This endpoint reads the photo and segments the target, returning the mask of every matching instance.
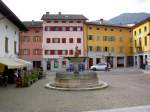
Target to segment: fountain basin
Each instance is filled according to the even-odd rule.
[[[88,71],[83,71],[85,72],[80,72],[76,74],[72,72],[72,73],[65,72],[61,73],[56,73],[56,78],[55,76],[54,82],[51,82],[47,84],[46,85],[47,88],[61,90],[89,90],[100,89],[105,88],[109,85],[107,83],[100,81],[99,80],[97,76],[96,72]]]

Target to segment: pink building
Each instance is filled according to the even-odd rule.
[[[29,21],[27,22],[23,22],[28,29],[30,31],[25,32],[21,32],[20,34],[20,38],[19,41],[20,41],[19,46],[20,54],[19,52],[19,57],[22,59],[29,61],[33,63],[33,67],[39,67],[41,66],[42,58],[42,39],[43,33],[42,22],[33,21]]]
[[[58,13],[60,14],[51,14],[48,12],[42,16],[43,24],[43,66],[44,70],[59,70],[66,69],[66,68],[69,63],[67,60],[63,59],[63,57],[68,56],[73,56],[74,54],[75,47],[78,46],[78,48],[80,51],[80,56],[83,56],[83,23],[88,19],[82,15],[77,15],[61,14],[61,12]]]

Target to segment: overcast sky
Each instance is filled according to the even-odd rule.
[[[60,11],[65,14],[82,14],[86,16],[89,20],[96,20],[102,18],[107,20],[118,15],[122,13],[129,12],[146,12],[150,13],[150,0],[2,0],[20,19],[24,21],[27,20],[40,20],[42,16],[44,13],[49,11],[52,14],[58,13]]]

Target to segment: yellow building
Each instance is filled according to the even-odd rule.
[[[147,64],[147,58],[150,58],[150,17],[149,17],[133,26],[133,40],[134,56],[134,66],[138,67],[136,68],[140,68],[144,67],[143,65]]]
[[[108,60],[113,68],[127,66],[132,66],[133,58],[133,53],[132,36],[131,27],[123,26],[112,25],[89,22],[86,22],[84,28],[84,50],[85,56],[89,56],[90,58],[88,61],[88,66],[91,67],[89,66],[105,61],[103,62],[108,62]]]

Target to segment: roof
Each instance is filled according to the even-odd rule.
[[[87,20],[87,18],[85,16],[81,15],[65,14],[59,14],[61,13],[57,14],[52,14],[46,13],[48,14],[43,14],[42,18],[40,19],[45,20]]]
[[[104,24],[106,23],[101,23],[89,22],[84,23],[87,25],[92,25],[103,26],[110,27],[114,27],[127,28],[132,28],[130,26],[120,25],[108,24],[109,23]]]
[[[42,27],[42,23],[44,22],[40,21],[35,21],[31,20],[33,21],[23,21],[23,24],[27,27]]]
[[[133,28],[137,27],[148,21],[150,21],[150,17],[147,18],[139,22],[132,27]]]
[[[22,31],[27,31],[27,29],[17,16],[7,7],[4,3],[0,0],[0,14],[1,12],[3,16],[4,16],[15,25]]]

